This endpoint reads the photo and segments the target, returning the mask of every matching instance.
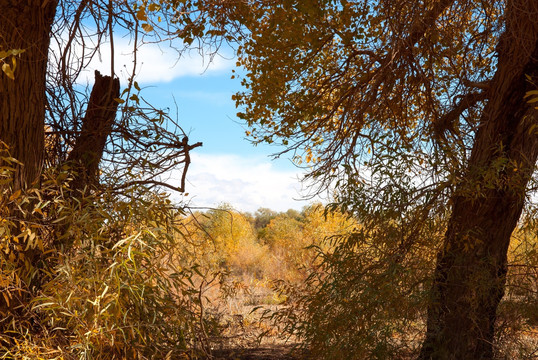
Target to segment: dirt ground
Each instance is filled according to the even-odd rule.
[[[214,353],[215,360],[300,360],[305,358],[297,354],[293,354],[294,345],[271,344],[267,344],[262,347],[254,348],[244,348],[220,350]]]

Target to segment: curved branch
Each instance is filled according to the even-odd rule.
[[[484,91],[482,92],[476,92],[468,93],[462,97],[458,104],[448,112],[434,122],[432,124],[434,138],[437,140],[446,140],[445,135],[447,131],[453,134],[457,133],[456,132],[455,125],[457,121],[463,112],[476,104],[480,101],[486,100],[488,94]]]
[[[180,193],[185,191],[185,184],[187,171],[191,161],[190,158],[190,150],[194,149],[194,148],[202,146],[202,142],[198,142],[192,145],[188,145],[188,138],[185,136],[182,143],[183,143],[185,154],[185,161],[184,159],[185,164],[183,170],[181,181],[180,189]]]

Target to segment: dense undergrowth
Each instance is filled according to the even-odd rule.
[[[159,358],[202,355],[206,352],[199,327],[198,309],[199,297],[192,280],[195,269],[180,266],[172,257],[179,256],[173,221],[182,211],[173,207],[165,194],[152,193],[141,187],[119,194],[98,190],[76,195],[69,185],[72,178],[67,167],[56,171],[48,171],[41,179],[40,188],[12,192],[7,185],[2,188],[1,294],[0,353],[5,358],[82,359]],[[8,185],[12,168],[6,164],[2,169],[2,180]]]
[[[68,168],[45,172],[39,188],[13,192],[9,186],[13,159],[4,156],[2,198],[0,298],[2,315],[0,342],[0,357],[22,359],[182,359],[210,358],[213,351],[223,348],[257,346],[261,343],[290,341],[301,345],[318,359],[385,359],[410,358],[416,355],[422,339],[428,291],[444,223],[438,219],[430,219],[419,228],[428,233],[419,234],[392,219],[361,224],[348,214],[329,212],[320,205],[279,213],[263,208],[252,214],[240,213],[225,205],[208,211],[191,213],[172,204],[166,196],[138,186],[120,194],[95,190],[75,195],[70,187],[72,177]],[[536,228],[530,220],[513,235],[506,295],[499,312],[497,359],[531,359],[537,352],[538,303],[537,292],[538,274]],[[402,243],[412,233],[414,241]]]

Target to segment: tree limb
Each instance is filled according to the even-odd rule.
[[[458,104],[448,112],[438,119],[432,123],[432,127],[434,138],[437,140],[446,140],[446,133],[447,131],[453,134],[457,133],[456,132],[455,125],[458,119],[464,111],[473,106],[477,103],[486,99],[488,94],[485,92],[471,92],[473,93],[468,93],[462,97]]]

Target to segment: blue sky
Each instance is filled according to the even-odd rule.
[[[300,209],[312,201],[300,201],[302,185],[299,180],[302,172],[285,157],[273,161],[269,156],[281,149],[266,145],[254,146],[246,140],[244,126],[236,117],[237,110],[230,96],[241,89],[240,80],[230,78],[236,61],[230,57],[216,56],[210,64],[195,51],[185,53],[178,62],[178,53],[161,45],[146,44],[138,52],[138,83],[143,88],[142,95],[156,107],[170,108],[174,119],[177,104],[177,118],[192,143],[202,141],[204,147],[195,149],[191,154],[192,161],[187,178],[187,197],[172,196],[178,200],[183,200],[196,207],[213,207],[225,202],[239,210],[252,212],[261,207],[284,211],[290,208]],[[120,81],[126,84],[126,76],[122,68],[130,68],[132,47],[118,38],[116,42],[115,62]],[[95,68],[109,74],[110,55],[105,49],[101,55],[101,63],[95,62],[88,68],[88,79]],[[179,184],[179,172],[170,174],[170,184]]]

